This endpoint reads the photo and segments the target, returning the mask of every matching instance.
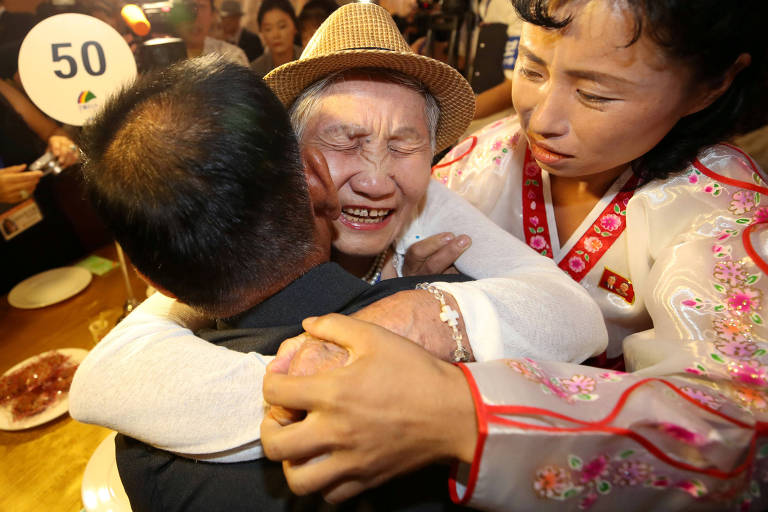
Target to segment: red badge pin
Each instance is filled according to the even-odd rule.
[[[633,304],[635,297],[634,290],[631,281],[616,273],[606,268],[605,268],[599,282],[599,287],[619,296],[629,304]]]

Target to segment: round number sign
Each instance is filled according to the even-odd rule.
[[[61,14],[43,20],[30,31],[22,43],[19,55],[19,74],[25,90],[33,102],[46,114],[63,123],[79,126],[84,124],[98,111],[110,94],[118,90],[124,84],[129,83],[136,77],[136,65],[134,57],[128,45],[119,33],[107,24],[96,18],[80,14]]]

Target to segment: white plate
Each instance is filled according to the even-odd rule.
[[[81,498],[86,512],[131,512],[130,503],[122,485],[117,468],[115,456],[115,441],[116,432],[111,432],[99,445],[93,453],[87,464],[82,480],[81,491]]]
[[[21,419],[17,421],[13,419],[11,408],[9,404],[0,406],[0,430],[6,430],[10,431],[21,430],[37,426],[52,420],[68,412],[68,393],[63,393],[61,398],[36,415]],[[72,363],[78,364],[84,359],[88,352],[87,350],[78,348],[64,348],[45,352],[29,358],[17,364],[5,372],[3,376],[7,375],[20,368],[46,355],[57,352],[70,357]]]
[[[91,272],[81,267],[62,267],[43,272],[30,277],[19,283],[8,293],[8,302],[14,307],[24,309],[33,309],[48,306],[70,298],[86,288],[93,278]]]

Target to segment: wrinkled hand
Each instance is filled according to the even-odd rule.
[[[296,337],[285,340],[281,345],[274,360],[268,366],[267,371],[277,373],[299,376],[309,376],[343,366],[348,361],[348,352],[339,346],[316,338],[306,333],[302,334]],[[281,406],[270,406],[269,414],[280,424],[284,426],[303,419],[306,411],[285,408]]]
[[[31,197],[42,175],[41,171],[33,171],[25,172],[26,165],[18,165],[0,169],[0,202],[5,203],[14,204]]]
[[[471,462],[477,440],[476,420],[469,386],[459,368],[431,356],[417,345],[378,326],[333,313],[324,317],[305,319],[303,326],[312,336],[331,341],[349,351],[349,361],[346,366],[307,377],[292,376],[268,371],[263,383],[264,397],[267,402],[289,408],[309,411],[304,420],[283,427],[268,414],[262,422],[261,439],[266,455],[273,460],[283,460],[283,468],[290,487],[298,495],[321,491],[328,502],[339,502],[400,474],[415,470],[435,461],[447,459]]]
[[[77,162],[79,158],[79,150],[73,141],[62,130],[58,130],[48,138],[48,150],[56,157],[59,164],[63,169],[70,166]]]
[[[452,331],[445,323],[440,320],[440,303],[428,292],[424,290],[401,291],[384,298],[352,314],[353,317],[379,325],[423,347],[433,355],[445,361],[453,361],[453,353],[457,345],[452,336]],[[463,346],[471,351],[462,317],[460,315],[458,328],[463,337]],[[459,311],[458,305],[450,294],[444,293],[447,304],[455,310]]]
[[[404,276],[411,276],[450,273],[457,273],[453,265],[460,255],[471,246],[471,238],[466,235],[455,236],[451,233],[446,233],[437,234],[413,244],[408,249],[405,255],[402,271]]]

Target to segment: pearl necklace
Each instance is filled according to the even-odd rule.
[[[370,269],[361,279],[369,284],[373,285],[380,281],[383,268],[389,250],[387,248],[378,255],[377,255]]]

